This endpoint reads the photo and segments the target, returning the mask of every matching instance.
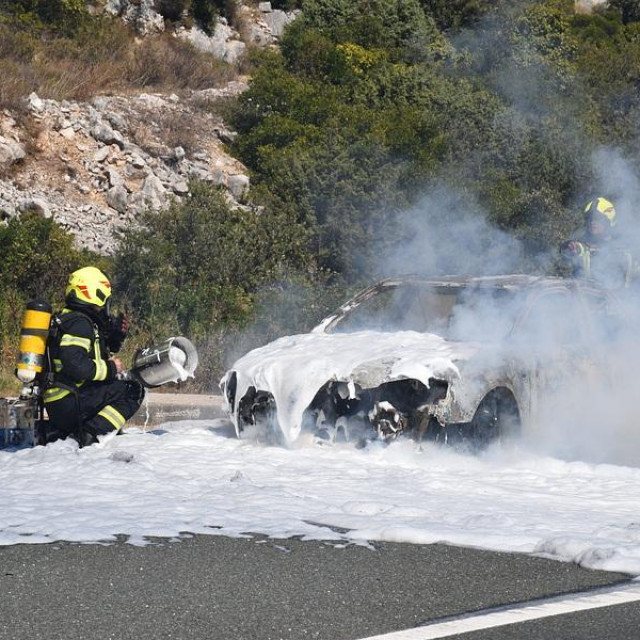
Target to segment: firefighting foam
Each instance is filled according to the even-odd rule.
[[[104,436],[98,444],[81,450],[71,439],[15,452],[0,451],[0,481],[4,487],[0,523],[0,545],[49,543],[60,540],[109,543],[124,535],[130,544],[157,544],[157,536],[175,540],[193,534],[247,537],[247,532],[281,538],[299,535],[308,540],[332,540],[342,544],[365,544],[371,540],[427,544],[437,542],[510,552],[534,553],[596,569],[623,571],[640,576],[640,536],[636,519],[640,469],[568,462],[518,449],[493,450],[475,458],[429,444],[418,450],[409,440],[360,450],[347,446],[284,449],[235,438],[220,423],[183,421],[163,424],[149,433],[129,426],[122,437]]]

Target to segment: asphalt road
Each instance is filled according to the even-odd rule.
[[[253,640],[350,640],[415,627],[438,618],[628,581],[626,575],[585,570],[570,564],[521,555],[496,553],[439,545],[378,544],[368,547],[313,541],[227,538],[216,536],[197,536],[171,542],[159,540],[143,548],[120,542],[107,545],[68,544],[0,546],[0,640],[104,640],[108,639]],[[541,639],[637,639],[640,635],[640,604],[591,611],[459,636],[465,640]]]

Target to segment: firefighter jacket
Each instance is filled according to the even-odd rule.
[[[87,385],[109,382],[116,379],[117,371],[115,363],[109,360],[109,331],[101,326],[97,319],[81,311],[65,309],[54,317],[54,334],[51,339],[51,362],[53,369],[53,384],[45,390],[44,399],[45,403],[54,402]]]
[[[638,277],[638,265],[631,252],[619,243],[613,242],[595,243],[587,235],[567,242],[561,247],[561,253],[565,261],[569,265],[572,275],[576,277],[593,279],[609,289],[628,288],[632,281]]]

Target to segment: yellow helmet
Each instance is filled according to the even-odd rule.
[[[65,291],[65,299],[93,305],[99,307],[103,307],[111,295],[111,285],[107,276],[98,269],[94,267],[84,267],[72,273],[69,278],[68,284]]]
[[[584,211],[586,218],[596,215],[600,215],[604,217],[610,227],[614,227],[616,220],[616,213],[613,203],[602,197],[598,197],[588,203]]]

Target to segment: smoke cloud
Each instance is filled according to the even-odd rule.
[[[522,443],[542,453],[565,458],[640,466],[640,413],[636,401],[640,371],[640,273],[630,287],[609,292],[606,304],[580,300],[579,319],[562,315],[539,317],[528,328],[527,340],[515,357],[529,362],[532,389],[542,389],[542,395],[531,400],[534,422],[523,435]],[[521,242],[491,224],[481,206],[469,196],[443,185],[425,194],[417,206],[398,217],[405,238],[381,259],[377,276],[392,276],[404,273],[486,275],[531,271],[531,263]],[[460,35],[454,45],[471,52],[478,68],[488,69],[493,88],[511,107],[504,111],[502,124],[513,132],[512,140],[526,143],[522,131],[536,121],[544,129],[548,115],[559,116],[555,106],[577,92],[566,92],[561,79],[533,60],[531,66],[514,68],[514,60],[535,50],[526,44],[518,51],[507,48],[504,26],[517,9],[513,8],[487,16],[479,26]],[[579,173],[575,183],[586,185],[583,192],[574,194],[572,200],[577,227],[582,223],[582,211],[589,200],[600,195],[612,201],[617,211],[616,232],[620,246],[637,258],[636,248],[640,246],[640,156],[614,147],[595,147],[568,110],[564,120],[559,123],[560,139],[546,138],[547,144],[572,149]],[[461,334],[474,327],[474,339],[483,339],[477,332],[484,327],[502,326],[512,310],[492,306],[460,312]],[[552,274],[559,254],[553,250],[538,261],[537,272]],[[513,345],[506,341],[495,347],[495,361],[514,356]],[[638,144],[628,144],[628,149],[638,149]],[[498,57],[508,49],[502,63]],[[491,329],[483,337],[491,339]]]
[[[472,197],[458,193],[445,186],[441,186],[422,197],[417,206],[398,215],[397,225],[399,238],[390,251],[384,255],[378,264],[378,277],[394,276],[399,274],[414,273],[423,275],[454,274],[489,275],[522,271],[524,253],[520,241],[490,224],[484,211]]]
[[[640,375],[640,345],[637,338],[640,324],[640,276],[636,286],[609,292],[574,299],[576,306],[570,315],[552,304],[543,305],[523,319],[519,300],[510,307],[489,299],[482,308],[471,305],[457,309],[450,335],[454,340],[471,339],[490,344],[489,357],[497,370],[508,362],[520,367],[530,391],[521,411],[527,418],[521,444],[541,454],[598,463],[604,462],[640,466],[640,412],[636,400]],[[410,273],[431,276],[448,274],[489,275],[531,272],[532,261],[521,241],[489,222],[489,216],[473,196],[449,185],[462,182],[458,179],[444,181],[424,194],[415,207],[397,214],[397,237],[382,239],[381,246],[392,247],[381,254],[371,274],[371,280]],[[582,210],[589,199],[600,194],[614,202],[618,215],[617,229],[624,245],[633,252],[640,244],[640,161],[619,149],[605,146],[591,151],[592,143],[582,132],[577,121],[570,118],[555,125],[563,134],[561,140],[549,135],[543,140],[580,156],[575,183],[588,185],[583,194],[574,193],[572,205],[577,225],[582,221]],[[503,65],[496,61],[492,48],[504,49],[504,40],[498,27],[500,16],[493,15],[477,28],[460,36],[456,46],[472,51],[479,66],[492,67],[492,84],[509,106],[500,116],[515,145],[526,145],[526,129],[554,112],[555,99],[564,100],[562,84],[539,65],[533,64],[524,72],[514,72],[513,56],[507,56]],[[535,273],[551,275],[559,253],[552,247],[550,254],[538,257]],[[509,324],[526,324],[526,331],[515,340],[509,338]],[[514,157],[522,150],[512,149]]]

